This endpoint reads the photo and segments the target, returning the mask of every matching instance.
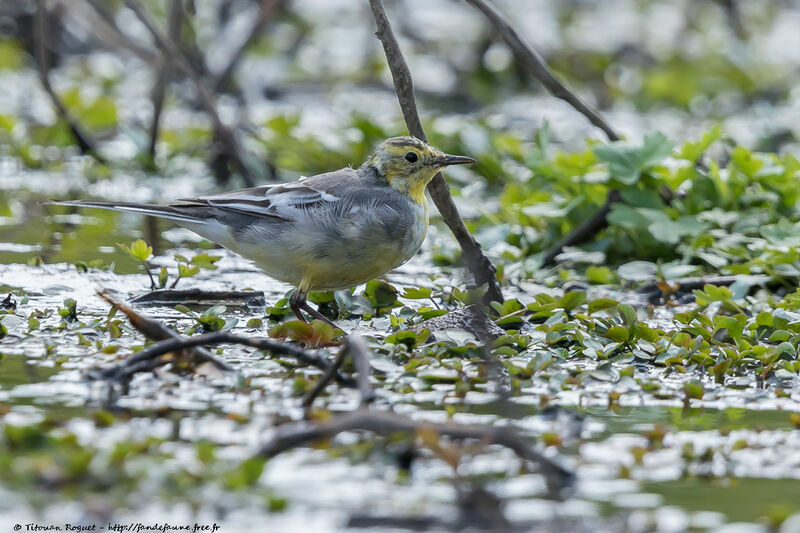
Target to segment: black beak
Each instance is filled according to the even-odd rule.
[[[453,155],[448,155],[446,154],[436,160],[435,163],[438,166],[463,165],[461,164],[472,164],[477,162],[477,160],[470,157]]]

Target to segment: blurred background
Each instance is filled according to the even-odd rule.
[[[549,501],[542,478],[499,449],[467,448],[459,471],[394,439],[346,438],[328,450],[304,449],[265,461],[250,456],[262,437],[287,420],[302,418],[298,400],[318,377],[307,369],[226,346],[224,356],[248,377],[233,384],[204,373],[143,375],[110,411],[83,371],[112,363],[145,342],[94,293],[100,285],[132,298],[150,287],[142,262],[162,271],[179,288],[264,290],[265,304],[244,309],[151,307],[146,312],[187,334],[235,326],[241,334],[259,335],[289,315],[282,299],[290,287],[272,281],[247,262],[196,237],[166,222],[129,214],[39,205],[45,199],[97,198],[157,203],[358,165],[383,138],[406,133],[367,0],[0,0],[0,299],[0,515],[6,522],[83,520],[224,521],[229,531],[252,531],[268,521],[275,531],[338,531],[346,521],[373,514],[440,521],[491,514],[503,505],[515,523],[538,523],[552,531],[797,531],[800,469],[800,359],[800,237],[800,3],[794,0],[493,0],[563,81],[604,115],[625,140],[617,144],[528,76],[479,12],[464,0],[383,0],[413,76],[420,112],[431,142],[446,152],[476,157],[478,165],[448,169],[446,177],[467,224],[497,268],[507,302],[492,309],[506,334],[494,347],[513,383],[510,404],[496,402],[488,388],[484,349],[469,332],[428,342],[402,327],[461,308],[470,298],[457,244],[435,214],[422,252],[390,276],[393,308],[377,305],[365,288],[322,295],[316,303],[339,307],[346,326],[368,332],[381,399],[422,420],[507,424],[579,469],[575,498]],[[613,190],[624,200],[609,207],[605,226],[546,265],[546,252],[601,208]],[[334,412],[352,407],[353,396],[338,388],[319,405]],[[729,287],[701,292],[708,276]],[[705,275],[693,286],[665,282]],[[464,481],[488,492],[463,492]],[[360,297],[361,312],[347,310]]]
[[[54,1],[4,0],[0,6],[0,200],[0,262],[83,260],[93,229],[99,234],[125,227],[116,214],[95,213],[95,225],[82,225],[80,239],[58,227],[42,232],[43,211],[34,202],[44,197],[99,197],[162,202],[173,198],[254,183],[285,180],[359,163],[379,140],[405,131],[367,2],[347,0],[217,0],[174,2],[142,0],[140,4],[164,35],[171,36],[191,65],[192,77],[168,59],[138,16],[120,1],[96,0]],[[728,144],[781,153],[796,150],[800,128],[800,33],[800,6],[790,0],[741,1],[733,0],[616,0],[602,1],[497,0],[496,4],[565,82],[604,113],[610,123],[629,140],[639,142],[646,132],[659,131],[680,142],[697,136],[720,123]],[[482,197],[498,198],[511,186],[536,174],[530,163],[531,147],[545,127],[550,151],[579,151],[604,134],[524,74],[478,10],[458,0],[390,0],[385,3],[414,77],[421,111],[432,141],[448,151],[478,157],[480,165],[451,172],[451,184],[481,201],[458,200],[468,218],[502,210]],[[573,225],[570,220],[556,220],[528,251],[538,253]],[[114,259],[122,270],[135,267],[124,255],[101,247],[102,264]],[[156,229],[138,220],[125,234],[144,232],[161,249]],[[216,118],[196,90],[199,81],[216,103]],[[84,139],[78,140],[56,105],[63,106]],[[575,220],[584,218],[598,200],[592,198]],[[242,157],[231,159],[230,142],[238,143]]]

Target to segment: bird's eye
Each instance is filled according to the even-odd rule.
[[[405,160],[411,163],[413,163],[417,162],[418,158],[417,154],[413,152],[408,152],[405,156]]]

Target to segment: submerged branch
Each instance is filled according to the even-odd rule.
[[[503,302],[503,296],[496,278],[496,269],[481,249],[480,245],[468,231],[451,197],[449,187],[440,171],[428,185],[429,192],[444,221],[450,229],[460,246],[467,267],[475,279],[477,285],[487,285],[486,301]],[[427,138],[418,114],[414,93],[413,82],[410,72],[392,30],[390,23],[380,0],[369,0],[377,28],[376,35],[382,44],[392,76],[394,86],[406,124],[411,135],[427,142]]]
[[[318,355],[289,344],[279,342],[271,339],[244,337],[228,332],[215,332],[192,337],[185,337],[179,336],[161,341],[146,348],[127,359],[121,364],[99,371],[98,375],[108,379],[123,379],[132,374],[131,369],[135,368],[140,364],[151,361],[165,354],[182,351],[193,347],[223,344],[237,344],[293,358],[301,364],[310,365],[325,371],[331,366],[330,362]],[[347,386],[353,386],[352,380],[338,373],[334,376],[340,384]]]
[[[343,432],[352,431],[367,431],[382,435],[387,435],[400,432],[411,433],[426,431],[433,431],[440,436],[458,440],[473,439],[488,444],[498,444],[512,450],[520,458],[537,464],[550,485],[557,493],[573,481],[572,472],[552,459],[548,458],[531,446],[529,441],[511,428],[444,423],[439,424],[414,420],[398,413],[382,411],[372,411],[363,408],[327,420],[316,422],[305,421],[286,424],[278,428],[276,437],[261,448],[260,454],[269,458],[288,450],[310,442],[333,437]]]

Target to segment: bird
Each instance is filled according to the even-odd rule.
[[[472,157],[449,155],[412,136],[388,138],[378,145],[359,168],[347,167],[286,183],[253,187],[214,195],[183,199],[168,205],[89,200],[49,201],[52,205],[98,208],[137,213],[167,219],[252,261],[269,276],[296,287],[289,298],[290,308],[298,319],[307,321],[302,312],[335,326],[328,318],[307,303],[307,292],[345,289],[368,282],[405,263],[416,254],[423,244],[429,222],[426,186],[442,168],[449,166],[477,163]]]

